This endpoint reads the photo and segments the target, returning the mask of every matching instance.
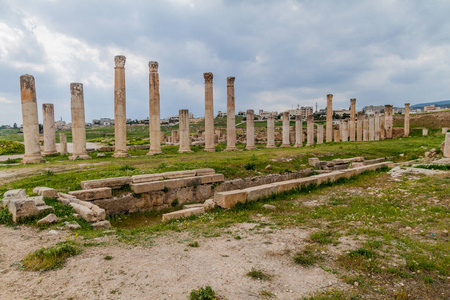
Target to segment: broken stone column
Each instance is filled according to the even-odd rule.
[[[124,67],[126,60],[125,56],[118,55],[114,57],[115,65],[114,98],[115,122],[114,128],[115,130],[115,151],[113,157],[119,158],[120,157],[128,157],[130,156],[127,151],[126,140],[127,136],[126,129],[126,101],[125,78],[125,71]]]
[[[81,159],[90,159],[91,157],[87,155],[86,146],[85,120],[84,97],[83,88],[83,84],[79,83],[70,83],[71,97],[71,107],[72,129],[72,137],[73,149],[72,154],[69,158],[70,160]]]
[[[172,130],[171,135],[171,140],[173,144],[175,144],[179,143],[179,141],[178,130]]]
[[[385,127],[386,133],[385,137],[388,139],[390,139],[392,138],[393,130],[393,115],[392,117],[393,110],[393,106],[391,105],[385,105]]]
[[[186,109],[182,109],[184,110],[179,110],[179,124],[180,146],[178,151],[179,153],[184,152],[191,152],[190,147],[189,125],[189,111]]]
[[[386,137],[385,122],[385,118],[384,114],[380,114],[380,140],[384,140]]]
[[[375,132],[374,115],[370,115],[369,118],[369,141],[374,141],[375,137]]]
[[[408,137],[409,136],[410,128],[410,103],[405,103],[405,110],[404,127],[404,137]]]
[[[302,125],[302,119],[300,115],[296,115],[295,124],[295,147],[299,147],[303,146],[302,141],[303,140],[302,136],[303,132]]]
[[[236,150],[236,140],[235,119],[235,94],[234,87],[235,77],[227,77],[227,147],[225,150],[229,151]]]
[[[55,133],[54,107],[53,104],[43,104],[43,124],[44,146],[44,150],[42,154],[44,156],[57,154],[56,146]]]
[[[347,142],[349,139],[349,121],[350,120],[346,119],[344,120],[343,121],[343,135],[344,135],[342,139],[342,141],[343,141]]]
[[[314,126],[313,115],[311,114],[307,116],[307,141],[306,146],[310,146],[314,145]]]
[[[215,152],[214,141],[214,121],[213,98],[213,74],[209,72],[204,74],[205,86],[205,149],[203,150],[210,152]],[[248,118],[247,121],[248,123]]]
[[[290,125],[289,112],[283,112],[282,117],[282,143],[281,147],[288,147],[292,146],[290,144],[289,135]]]
[[[379,113],[375,113],[375,126],[374,124],[375,128],[375,132],[374,139],[376,140],[380,140],[380,115]]]
[[[323,140],[324,136],[323,137],[324,132],[324,128],[323,124],[317,124],[317,144],[323,144]]]
[[[266,148],[275,148],[275,124],[274,117],[272,114],[268,116],[267,121],[267,144]]]
[[[335,129],[333,130],[334,136],[334,140],[335,142],[339,142],[340,140],[340,129]]]
[[[254,129],[254,111],[250,109],[246,111],[246,134],[247,132],[246,141],[247,141],[246,148],[248,150],[255,149]]]
[[[446,132],[445,137],[444,151],[443,152],[444,157],[449,158],[450,158],[450,132]]]
[[[363,140],[363,117],[362,112],[358,112],[357,115],[357,139],[355,139],[359,142]]]
[[[363,137],[363,141],[368,141],[369,139],[369,120],[368,115],[364,115],[364,122]]]
[[[68,151],[67,144],[67,135],[63,133],[61,133],[59,134],[60,142],[60,155],[67,155]]]
[[[355,141],[355,130],[356,126],[355,122],[356,116],[356,100],[357,99],[354,98],[350,99],[351,105],[350,119],[349,130],[349,137],[350,141]]]
[[[332,94],[328,94],[327,97],[327,105],[326,124],[326,142],[331,142],[333,137],[333,129],[332,125],[333,117],[332,100],[333,96]]]
[[[149,153],[148,151],[147,155],[152,155],[162,153],[161,148],[160,131],[161,133],[160,124],[160,100],[159,85],[158,62],[154,61],[150,61],[149,64],[149,124],[150,146]]]
[[[23,121],[23,130],[25,150],[25,154],[22,163],[40,163],[45,161],[42,157],[40,152],[39,135],[39,127],[38,118],[37,103],[34,76],[26,74],[20,77],[21,100]]]

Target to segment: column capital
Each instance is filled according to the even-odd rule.
[[[246,112],[247,116],[248,114],[252,114],[253,115],[254,114],[254,110],[252,109],[248,109]]]
[[[205,84],[208,83],[213,83],[213,74],[211,72],[207,72],[203,74],[205,82]]]
[[[327,99],[332,99],[333,98],[333,94],[327,94]]]
[[[288,111],[284,111],[286,112],[283,112],[283,116],[289,116],[289,112]]]
[[[159,65],[157,61],[149,61],[149,72],[158,72],[158,67]]]
[[[118,55],[114,57],[115,65],[115,67],[120,68],[124,68],[126,60],[126,57],[122,55]]]
[[[227,77],[227,86],[234,86],[235,78],[236,77]]]
[[[410,105],[410,103],[405,103],[405,106],[409,107]]]
[[[356,98],[351,98],[350,100],[351,104],[355,104],[356,102]]]
[[[81,96],[83,93],[83,84],[81,83],[71,83],[70,86],[70,90],[72,95],[75,96]]]
[[[26,74],[21,76],[20,77],[20,84],[21,90],[26,89],[30,89],[35,90],[35,81],[33,76],[31,75]]]

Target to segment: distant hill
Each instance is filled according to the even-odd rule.
[[[411,106],[411,108],[416,109],[422,109],[423,111],[424,106],[434,105],[438,107],[449,107],[450,109],[450,100],[442,100],[444,101],[440,101],[425,103],[415,104]]]

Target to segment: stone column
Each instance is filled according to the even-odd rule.
[[[357,139],[355,139],[359,142],[363,140],[363,117],[362,112],[358,112],[357,115]]]
[[[205,149],[203,150],[210,152],[215,152],[214,141],[214,121],[213,98],[213,74],[209,72],[210,73],[204,73],[205,87]]]
[[[224,150],[228,151],[237,150],[236,146],[235,113],[235,96],[234,87],[235,77],[227,77],[227,148]]]
[[[334,136],[334,140],[335,142],[339,142],[340,140],[340,131],[339,129],[335,129],[333,130]]]
[[[271,114],[267,119],[267,144],[266,148],[275,148],[275,125],[274,116]]]
[[[191,152],[190,147],[189,125],[189,112],[186,108],[186,110],[179,110],[179,126],[180,146],[178,151],[179,153],[184,152]]]
[[[60,140],[60,155],[67,155],[68,152],[67,147],[67,135],[63,133],[61,133],[59,134]]]
[[[369,139],[369,120],[368,115],[364,115],[364,122],[363,137],[363,141],[368,141]]]
[[[84,97],[83,88],[83,84],[79,83],[70,83],[71,97],[71,107],[72,129],[72,137],[73,149],[72,154],[69,158],[70,160],[81,159],[90,159],[91,157],[87,155],[86,146],[85,120]]]
[[[324,128],[323,124],[317,124],[317,144],[323,144],[323,140]]]
[[[288,147],[292,146],[290,144],[289,135],[290,125],[289,112],[283,112],[282,117],[282,143],[281,147]]]
[[[386,138],[385,121],[385,116],[384,114],[380,114],[380,140],[384,140]]]
[[[248,150],[255,149],[254,130],[254,111],[250,109],[246,111],[246,126],[247,134],[246,139],[247,143],[246,148]]]
[[[295,147],[299,147],[303,146],[302,141],[303,140],[302,136],[303,132],[302,127],[302,119],[300,115],[296,115],[295,124]]]
[[[328,94],[327,97],[327,105],[326,124],[326,142],[332,142],[333,136],[333,129],[332,125],[333,117],[332,100],[333,96],[332,94]]]
[[[393,128],[392,130],[393,124],[393,115],[392,117],[393,110],[393,106],[391,105],[385,105],[385,122],[386,138],[390,139],[392,138]]]
[[[445,141],[443,154],[445,158],[450,158],[450,132],[446,132],[445,135]]]
[[[369,118],[369,141],[374,141],[375,137],[375,132],[374,115],[370,115]]]
[[[314,145],[314,128],[313,115],[311,114],[307,116],[307,141],[306,146],[310,146]]]
[[[404,126],[404,137],[408,137],[409,136],[410,128],[410,103],[405,103],[405,109]]]
[[[54,104],[43,104],[43,123],[44,145],[44,152],[41,154],[45,156],[57,154],[56,146],[55,133],[54,107]]]
[[[28,74],[20,76],[21,101],[23,121],[23,130],[25,150],[25,154],[22,163],[40,163],[45,161],[42,157],[40,152],[39,133],[38,113],[37,108],[37,103],[34,76]]]
[[[355,141],[355,130],[356,126],[355,122],[356,116],[356,100],[357,99],[354,98],[350,99],[351,107],[350,117],[349,132],[349,137],[350,141]]]
[[[173,144],[175,144],[179,143],[179,141],[178,130],[172,130],[171,133],[171,140]]]
[[[375,113],[375,122],[374,120],[375,124],[375,132],[374,139],[376,140],[380,140],[380,117],[379,113]]]
[[[343,121],[343,134],[342,141],[343,141],[347,142],[349,139],[349,121],[350,120],[346,119],[344,120]]]
[[[126,157],[131,156],[127,153],[126,138],[126,101],[125,78],[125,71],[124,67],[126,60],[125,56],[118,55],[114,57],[115,65],[114,98],[115,122],[115,151],[112,157]]]
[[[149,64],[149,124],[150,146],[149,153],[148,151],[147,155],[152,155],[162,153],[161,148],[160,131],[160,100],[159,85],[158,62],[154,61],[150,61]]]

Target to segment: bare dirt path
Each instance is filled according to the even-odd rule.
[[[262,290],[273,293],[277,299],[297,299],[319,289],[341,286],[336,276],[317,267],[302,267],[294,263],[292,257],[298,249],[303,246],[303,240],[309,235],[309,231],[300,229],[270,230],[261,229],[258,235],[251,229],[257,224],[239,224],[234,226],[231,234],[212,238],[199,237],[195,238],[186,233],[173,233],[156,238],[152,242],[152,246],[132,246],[117,242],[115,234],[99,238],[92,242],[106,242],[105,246],[84,247],[82,253],[69,259],[62,269],[44,272],[35,272],[20,270],[19,263],[29,252],[44,246],[50,246],[66,238],[69,233],[65,231],[58,231],[54,234],[36,229],[21,226],[16,229],[0,225],[0,299],[44,299],[48,298],[63,299],[186,299],[192,289],[209,285],[224,299],[265,299],[261,294]],[[270,281],[255,280],[245,274],[253,268],[263,271],[273,276]],[[187,245],[194,240],[199,242],[199,248],[194,248]],[[111,256],[112,260],[104,260],[105,256]],[[233,238],[238,233],[243,239]]]

